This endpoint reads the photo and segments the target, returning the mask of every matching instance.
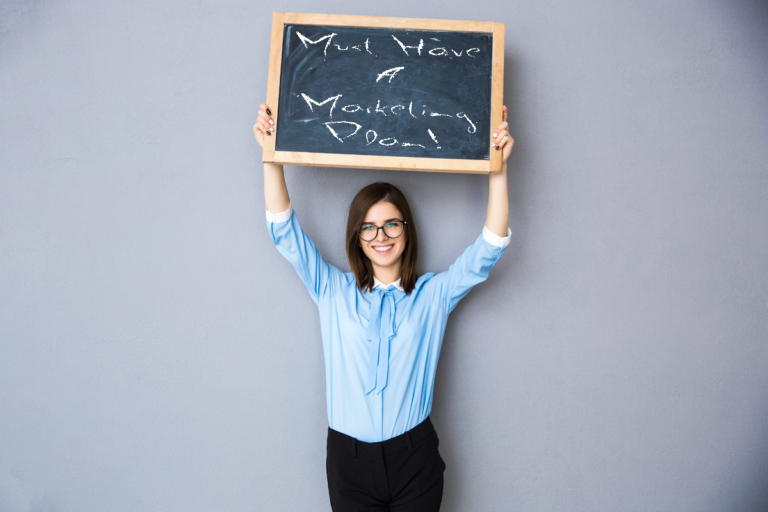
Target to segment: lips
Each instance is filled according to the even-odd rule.
[[[389,244],[391,245],[377,246],[372,246],[373,250],[380,254],[385,254],[391,251],[391,250],[394,246],[394,244]]]

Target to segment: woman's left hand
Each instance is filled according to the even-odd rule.
[[[514,144],[514,139],[509,134],[507,130],[508,126],[507,119],[507,107],[503,105],[502,122],[493,133],[492,147],[496,150],[502,151],[502,161],[506,163]]]

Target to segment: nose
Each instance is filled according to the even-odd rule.
[[[388,240],[388,238],[385,233],[383,229],[379,229],[377,233],[376,241],[379,242],[384,242]]]

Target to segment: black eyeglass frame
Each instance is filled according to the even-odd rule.
[[[395,239],[400,237],[404,233],[407,222],[403,220],[395,219],[391,219],[384,224],[396,221],[403,223],[403,228],[401,232],[397,236],[391,237],[388,235],[384,229],[384,226],[377,226],[371,223],[363,223],[358,230],[358,235],[361,240],[368,242],[375,240],[378,236],[379,230],[382,230],[387,238],[391,239]],[[366,240],[360,233],[361,228],[367,225],[372,226],[376,228],[376,232],[373,238]]]

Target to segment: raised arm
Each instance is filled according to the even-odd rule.
[[[285,181],[283,166],[269,163],[264,163],[264,188],[266,207],[268,211],[275,214],[288,210],[290,204],[290,200]],[[256,139],[260,146],[263,148],[264,136],[273,136],[274,130],[274,122],[271,117],[271,112],[266,104],[261,104],[257,122],[254,126],[254,131]]]
[[[507,107],[503,106],[502,122],[493,134],[493,150],[502,151],[502,165],[500,174],[489,174],[489,193],[486,226],[491,232],[501,237],[506,237],[507,233],[509,217],[509,207],[507,177],[507,160],[511,152],[514,142],[507,130]]]
[[[268,212],[266,216],[269,235],[280,253],[289,261],[308,290],[313,300],[318,304],[325,298],[332,295],[350,281],[342,271],[324,261],[321,255],[310,238],[302,230],[294,210],[290,215],[278,215],[289,210],[290,202],[284,176],[283,165],[264,163],[264,184],[266,205]],[[262,103],[254,130],[257,142],[263,147],[265,137],[274,136],[274,124],[268,106]]]

